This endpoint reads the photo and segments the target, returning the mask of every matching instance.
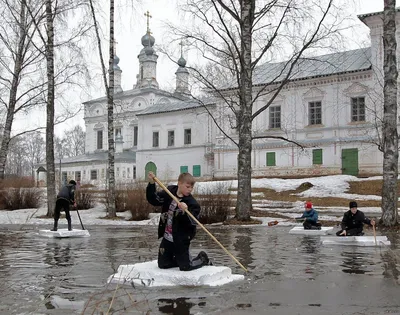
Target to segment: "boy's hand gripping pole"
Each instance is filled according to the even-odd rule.
[[[231,253],[213,236],[192,214],[189,210],[184,209],[184,210],[189,217],[193,220],[211,237],[228,255],[246,272],[248,272],[248,271]],[[158,178],[154,176],[153,180],[158,183],[161,188],[178,204],[180,203],[177,197],[172,194]]]

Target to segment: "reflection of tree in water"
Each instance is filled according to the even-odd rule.
[[[398,236],[394,233],[388,233],[388,238],[391,242],[391,248],[387,247],[388,248],[382,248],[381,257],[383,262],[384,270],[383,274],[385,278],[392,278],[399,281],[400,272],[398,266],[400,263],[400,255],[398,247],[399,243]]]
[[[344,269],[341,270],[345,273],[354,274],[365,274],[367,271],[366,267],[368,263],[369,257],[369,255],[365,253],[359,252],[354,252],[342,251],[341,255],[343,259],[343,263],[341,265]]]
[[[235,241],[233,245],[235,250],[238,252],[238,259],[243,265],[247,267],[251,265],[254,260],[253,258],[251,246],[253,242],[252,243],[253,232],[251,228],[238,228],[237,231],[237,236]]]
[[[111,265],[112,270],[116,273],[119,266],[120,265],[116,265],[116,257],[115,252],[118,251],[118,241],[116,237],[108,237],[106,240],[106,255]]]
[[[175,299],[159,299],[158,302],[159,310],[160,312],[165,314],[182,315],[189,315],[190,313],[190,309],[196,304],[191,302],[187,302],[188,298],[179,298]]]

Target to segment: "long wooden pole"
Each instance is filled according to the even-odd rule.
[[[183,209],[189,217],[193,220],[211,237],[228,255],[246,272],[248,272],[248,270],[224,247],[202,224],[198,221],[196,217],[191,214],[187,209]],[[180,204],[180,202],[177,197],[172,194],[168,189],[158,178],[154,176],[153,180],[158,183],[161,188],[174,200],[179,204]]]
[[[375,243],[375,245],[377,245],[376,232],[375,225],[373,225],[373,231]]]

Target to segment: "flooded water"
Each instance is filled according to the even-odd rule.
[[[400,314],[400,236],[389,235],[392,247],[376,248],[345,246],[321,246],[318,236],[288,235],[289,227],[210,227],[210,231],[249,270],[244,281],[236,282],[220,287],[175,287],[171,288],[125,287],[105,286],[107,278],[116,271],[120,264],[127,264],[156,259],[159,242],[156,238],[156,227],[119,227],[89,226],[91,237],[79,239],[48,239],[37,236],[38,226],[2,226],[0,234],[0,314],[108,314],[153,314],[285,314]],[[229,266],[236,273],[243,274],[243,270],[200,229],[196,239],[192,244],[192,251],[194,255],[200,250],[206,250],[215,264]]]

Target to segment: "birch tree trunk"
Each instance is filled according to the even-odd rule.
[[[14,64],[13,76],[12,80],[6,117],[2,138],[0,152],[0,179],[4,179],[5,168],[11,135],[12,125],[13,125],[15,109],[17,100],[17,95],[24,58],[25,54],[24,53],[26,45],[27,26],[26,19],[26,1],[22,0],[20,10],[18,28],[19,26],[19,34],[17,50],[15,55]]]
[[[54,212],[55,202],[56,197],[55,180],[54,148],[54,95],[55,91],[54,80],[54,32],[53,23],[52,0],[46,0],[45,4],[46,10],[46,30],[47,38],[46,49],[47,71],[48,86],[47,95],[47,109],[46,132],[46,155],[47,177],[47,203],[48,207],[47,216],[53,216]]]
[[[255,0],[244,0],[241,5],[241,15],[242,19],[241,24],[241,55],[240,80],[241,81],[239,99],[240,97],[240,109],[237,117],[239,133],[238,170],[238,193],[236,205],[236,219],[243,221],[250,220],[250,210],[252,209],[251,188],[251,175],[252,129],[252,66],[251,67],[252,59],[251,53],[252,49],[252,29],[254,16],[255,4]]]
[[[110,22],[109,55],[109,79],[107,99],[108,99],[108,175],[108,187],[109,191],[108,196],[109,200],[108,205],[108,215],[111,219],[116,217],[115,199],[115,178],[114,163],[115,159],[114,138],[114,121],[113,117],[114,107],[114,70],[113,66],[114,54],[114,0],[110,0]]]
[[[397,208],[397,188],[398,166],[398,143],[397,120],[397,79],[398,75],[396,55],[396,49],[397,45],[395,36],[396,30],[396,15],[395,0],[384,0],[384,7],[383,41],[384,53],[384,99],[383,136],[383,151],[384,155],[383,164],[382,210],[382,223],[386,226],[392,226],[396,224],[398,215]]]

